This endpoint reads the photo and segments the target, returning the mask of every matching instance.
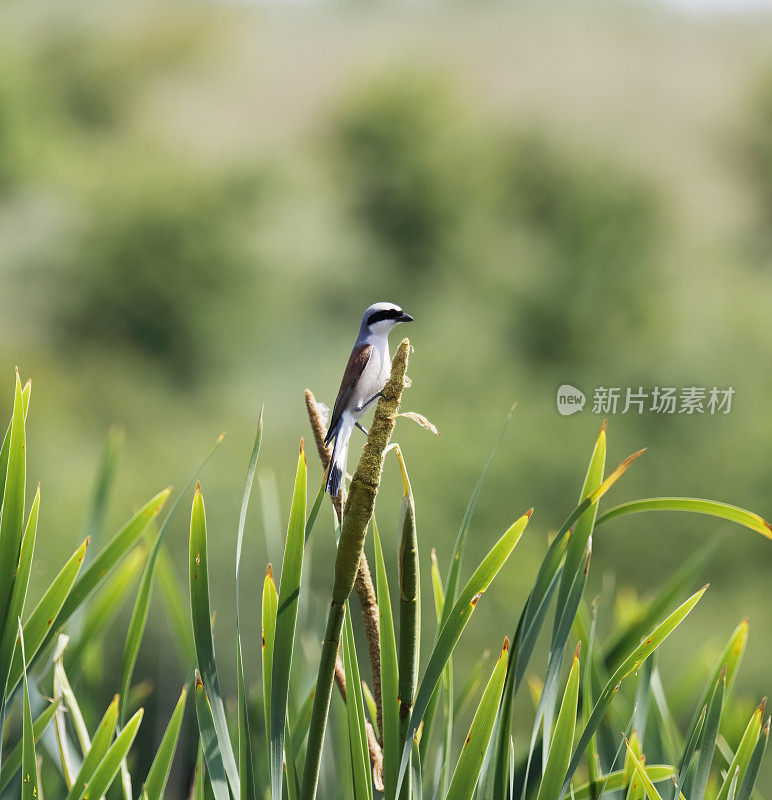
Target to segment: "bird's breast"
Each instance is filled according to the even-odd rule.
[[[359,380],[355,393],[355,400],[353,407],[361,406],[381,391],[389,376],[391,365],[387,348],[375,347],[373,352]],[[362,415],[374,407],[370,406],[357,416]]]

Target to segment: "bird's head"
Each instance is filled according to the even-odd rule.
[[[369,307],[362,317],[361,332],[379,336],[386,335],[399,323],[412,321],[413,317],[405,313],[400,306],[391,302],[377,302]]]

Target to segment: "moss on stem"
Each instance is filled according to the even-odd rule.
[[[354,585],[363,550],[366,533],[372,515],[381,477],[385,452],[395,425],[395,416],[404,390],[410,345],[406,338],[401,343],[392,361],[391,375],[381,393],[367,440],[352,480],[343,516],[335,565],[332,598],[321,656],[301,789],[301,800],[313,800],[316,796],[321,758],[335,668],[335,662],[341,635],[345,603]]]

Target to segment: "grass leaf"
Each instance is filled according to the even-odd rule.
[[[485,557],[460,594],[440,631],[419,687],[402,753],[397,788],[398,793],[407,768],[414,735],[417,731],[432,695],[441,677],[444,667],[472,614],[477,603],[509,557],[519,540],[531,515],[532,509],[516,521],[503,535]],[[446,605],[449,600],[446,594]]]
[[[10,624],[14,620],[18,620],[23,614],[32,564],[37,529],[40,495],[40,487],[38,486],[22,540],[19,555],[18,566],[10,599],[7,620],[4,626],[0,623],[1,634],[0,639],[0,706],[4,700],[6,685],[18,635],[16,625]]]
[[[4,476],[4,487],[0,520],[0,625],[11,626],[15,631],[17,618],[8,616],[8,612],[19,556],[24,524],[25,491],[26,481],[26,448],[25,415],[22,393],[22,387],[17,368],[15,378],[15,390],[13,411],[10,429],[7,439],[9,443],[7,466],[7,471]]]
[[[702,800],[704,797],[714,753],[716,741],[719,729],[726,686],[726,673],[723,672],[716,684],[708,706],[703,706],[707,711],[704,725],[700,734],[699,745],[700,751],[691,787],[690,800]],[[684,784],[684,780],[688,766],[688,760],[684,758],[679,766],[679,778],[677,786],[679,790]],[[693,738],[699,732],[700,724],[695,727]],[[678,791],[675,796],[678,797]]]
[[[282,786],[285,730],[288,692],[292,661],[305,538],[307,465],[301,440],[280,581],[272,667],[270,726],[270,760],[272,796],[280,799]]]
[[[399,761],[399,716],[398,663],[393,620],[387,576],[377,524],[373,517],[373,535],[375,551],[376,576],[381,640],[381,677],[383,730],[384,788],[386,800],[393,800],[396,796],[396,789]]]
[[[758,515],[741,508],[725,503],[703,499],[683,497],[658,497],[637,500],[619,505],[610,509],[597,520],[598,525],[609,520],[623,515],[653,510],[678,511],[684,511],[709,515],[731,521],[760,533],[766,537],[772,539],[772,526],[764,519]]]
[[[445,800],[465,800],[472,797],[477,784],[485,755],[492,733],[505,680],[509,639],[505,638],[501,652],[492,672],[472,721],[470,728],[451,780]],[[447,752],[444,757],[449,758]]]
[[[172,489],[167,488],[148,501],[108,543],[85,569],[69,593],[43,644],[43,649],[88,597],[132,548],[151,522],[163,507]]]
[[[262,618],[262,645],[261,649],[262,661],[263,702],[265,726],[265,736],[268,749],[268,756],[270,761],[270,722],[273,656],[277,610],[278,606],[278,595],[273,578],[272,567],[268,563],[263,586],[261,620]]]
[[[96,800],[104,795],[111,786],[121,767],[121,763],[128,755],[135,738],[143,717],[143,709],[139,709],[131,718],[120,732],[97,767],[86,789],[76,797],[86,800]]]
[[[640,760],[631,748],[629,742],[625,740],[628,753],[630,757],[633,768],[644,788],[649,800],[662,800],[662,797],[656,789]]]
[[[28,669],[47,638],[62,608],[79,572],[88,544],[88,539],[83,542],[66,563],[47,590],[31,614],[24,627],[24,638],[26,645],[27,661],[26,668]],[[6,697],[9,697],[21,679],[24,668],[21,650],[16,648],[12,661],[7,686]]]
[[[597,729],[610,704],[620,687],[622,680],[635,670],[656,650],[684,619],[700,599],[706,590],[706,585],[670,614],[621,664],[609,680],[598,699],[573,755],[557,800],[561,800],[567,790],[572,777],[582,758],[590,739]]]
[[[201,746],[215,800],[230,800],[227,778],[223,761],[222,754],[211,706],[200,673],[196,669],[195,674],[195,704],[200,735]],[[197,782],[200,772],[202,783],[201,794],[203,798],[203,771],[197,768]]]
[[[143,792],[149,800],[163,800],[166,784],[169,776],[180,733],[186,702],[187,688],[183,687],[177,703],[164,735],[158,748],[143,786]]]
[[[37,763],[35,749],[35,742],[28,687],[26,668],[23,672],[23,698],[22,767],[22,777],[21,800],[38,800],[38,786]],[[26,663],[24,637],[22,630],[21,620],[17,618],[19,633],[22,662]]]
[[[761,733],[762,716],[765,708],[765,699],[754,711],[739,744],[727,771],[726,777],[717,795],[715,800],[729,800],[730,787],[736,771],[739,770],[739,780],[743,779]]]
[[[0,791],[5,790],[20,768],[22,764],[22,759],[24,742],[23,738],[11,751],[3,761],[0,776]],[[35,742],[38,742],[40,738],[47,729],[55,715],[57,708],[57,702],[51,702],[39,716],[33,721],[33,737]]]
[[[443,615],[440,628],[447,621],[448,615],[455,601],[460,577],[460,569],[463,556],[463,552],[471,522],[485,478],[506,432],[512,416],[515,406],[511,406],[497,439],[479,476],[464,514],[451,557],[450,566],[444,588],[444,594],[448,601],[445,607],[447,613]]]
[[[235,574],[236,627],[237,637],[237,680],[239,771],[241,791],[241,800],[254,800],[255,796],[254,776],[252,762],[252,750],[248,710],[243,667],[243,653],[241,637],[239,595],[241,558],[246,517],[262,438],[262,425],[263,411],[261,407],[255,438],[248,465],[237,531]]]
[[[85,754],[79,771],[67,796],[67,800],[80,800],[86,793],[98,767],[106,756],[109,749],[118,719],[119,709],[119,700],[117,694],[108,707],[90,743],[90,747]]]
[[[349,743],[352,760],[354,800],[369,800],[372,796],[372,779],[370,773],[369,753],[365,726],[364,707],[361,689],[361,682],[357,661],[350,607],[346,602],[342,648],[347,690],[346,695],[346,708],[349,737]]]
[[[579,660],[579,649],[577,648],[572,665],[555,728],[554,734],[549,745],[547,759],[539,789],[537,800],[552,800],[559,790],[570,759],[576,721],[580,673]],[[545,750],[548,739],[545,735]]]
[[[197,484],[191,513],[189,554],[191,611],[200,680],[205,690],[203,704],[210,710],[216,737],[216,742],[228,781],[235,797],[240,797],[238,770],[228,730],[217,671],[212,633],[208,571],[207,535],[204,501],[200,488]],[[212,742],[207,739],[205,743],[205,755],[213,785],[215,780],[211,763]],[[196,689],[196,706],[198,711],[200,691]]]

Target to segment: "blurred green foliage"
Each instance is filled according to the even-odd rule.
[[[85,341],[103,347],[132,347],[146,357],[158,360],[171,377],[187,381],[197,377],[213,355],[220,355],[230,338],[212,327],[211,321],[227,319],[234,306],[248,300],[250,258],[241,232],[258,187],[251,176],[217,176],[211,178],[159,169],[138,182],[129,175],[126,183],[106,187],[91,201],[86,228],[75,235],[60,278],[59,324],[68,341]]]
[[[446,86],[439,82],[405,74],[396,74],[370,84],[349,102],[334,121],[333,144],[354,213],[364,228],[372,236],[375,248],[383,248],[391,265],[413,279],[436,271],[448,256],[453,232],[463,220],[466,197],[459,161],[464,152],[454,135],[457,131],[453,123],[456,112]]]
[[[647,314],[652,296],[662,285],[656,261],[664,241],[662,200],[648,181],[611,160],[579,154],[550,140],[543,132],[534,132],[513,137],[502,156],[502,194],[500,208],[507,222],[524,227],[537,255],[537,280],[526,289],[514,335],[533,365],[550,370],[554,364],[583,364],[605,341],[612,340],[623,349],[651,322]],[[602,316],[597,314],[599,297],[612,302],[604,302]]]

